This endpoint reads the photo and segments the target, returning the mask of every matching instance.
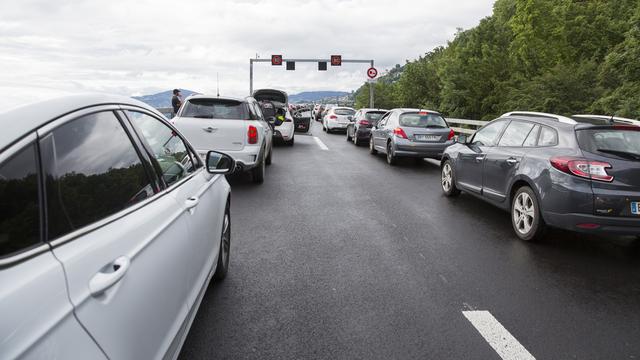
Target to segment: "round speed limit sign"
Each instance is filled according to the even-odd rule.
[[[377,78],[378,73],[377,69],[373,67],[372,67],[367,70],[367,74],[369,78],[374,79],[376,76]]]

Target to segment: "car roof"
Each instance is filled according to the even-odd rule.
[[[191,95],[184,100],[199,99],[215,99],[233,101],[243,102],[247,101],[247,98],[243,98],[231,97],[223,96],[225,97],[213,95],[197,94],[199,95]]]
[[[374,108],[361,108],[360,111],[369,112],[374,111],[387,112],[390,111],[386,109]]]
[[[578,123],[573,119],[560,115],[548,113],[527,111],[514,111],[503,114],[499,117],[519,117],[531,119],[538,119],[551,121],[556,124],[561,123],[575,125]]]
[[[588,123],[596,125],[607,125],[612,124],[612,119],[614,124],[616,123],[621,124],[626,124],[640,126],[640,121],[633,119],[626,118],[613,116],[601,115],[583,114],[581,115],[572,115],[573,119],[581,123]]]
[[[3,129],[0,133],[0,149],[4,149],[12,144],[45,124],[65,115],[81,109],[102,105],[129,105],[144,108],[157,114],[161,114],[156,109],[140,101],[125,96],[105,94],[78,94],[52,98],[46,100],[19,106],[0,114],[0,125]]]

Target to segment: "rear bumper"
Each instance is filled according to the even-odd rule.
[[[360,140],[369,140],[371,135],[371,129],[369,128],[358,128],[355,133],[356,138],[357,138]]]
[[[548,224],[554,227],[583,233],[602,234],[629,235],[640,235],[640,217],[636,218],[618,217],[601,216],[586,214],[571,213],[563,214],[551,212],[544,212],[543,217]],[[593,224],[593,227],[587,228],[583,227],[588,224]],[[584,225],[580,228],[578,225]]]
[[[294,134],[293,128],[289,129],[282,129],[276,128],[273,133],[273,138],[275,139],[287,141],[291,139],[293,136],[293,132]]]
[[[252,145],[250,146],[246,145],[244,149],[238,151],[220,150],[232,157],[236,162],[238,169],[236,170],[247,170],[253,168],[257,166],[257,160],[260,154],[260,147],[256,145]],[[197,152],[204,160],[208,151],[202,150],[198,150]]]
[[[394,155],[404,157],[422,157],[441,158],[446,148],[455,143],[450,140],[443,143],[430,143],[418,142],[402,139],[396,139]]]
[[[326,127],[330,130],[346,130],[349,123],[342,123],[331,121],[327,121],[326,123]]]

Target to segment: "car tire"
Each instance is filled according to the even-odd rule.
[[[252,171],[252,179],[254,183],[261,184],[264,182],[265,168],[265,163],[264,154],[263,156],[260,160],[259,164],[254,168],[250,171]]]
[[[450,160],[446,160],[442,166],[441,171],[441,185],[444,195],[448,197],[453,197],[459,195],[461,191],[456,187],[455,183],[455,179],[453,170],[453,166]]]
[[[378,151],[375,148],[373,140],[373,135],[370,139],[369,144],[369,150],[370,154],[375,155],[377,155]]]
[[[271,150],[270,148],[269,153],[266,159],[265,160],[266,165],[271,165],[272,161],[272,154],[273,150],[271,145]]]
[[[397,164],[397,158],[393,153],[393,147],[391,142],[390,141],[387,145],[387,150],[386,159],[388,164],[392,166]]]
[[[223,225],[218,258],[216,269],[213,278],[215,282],[223,281],[226,277],[228,272],[229,266],[230,244],[231,239],[230,222],[230,216],[229,205],[227,205],[223,221]]]
[[[295,136],[291,136],[293,137],[289,140],[285,142],[286,145],[291,147],[292,146],[294,145]]]
[[[523,186],[518,189],[513,197],[511,207],[511,218],[514,231],[521,240],[528,241],[532,241],[539,240],[544,234],[546,230],[546,225],[542,217],[538,201],[536,196],[532,189],[528,186]]]

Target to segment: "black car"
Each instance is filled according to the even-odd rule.
[[[347,127],[346,135],[347,141],[352,141],[357,146],[363,143],[368,143],[371,133],[371,128],[376,125],[381,118],[389,110],[381,109],[371,109],[365,108],[357,111],[353,118],[351,123]]]
[[[512,224],[517,236],[525,241],[541,238],[547,225],[580,232],[628,235],[640,236],[640,127],[632,125],[598,124],[583,123],[558,115],[524,112],[514,112],[506,114],[482,127],[469,139],[461,135],[458,143],[447,148],[441,161],[442,187],[445,196],[454,196],[464,191],[511,212]]]

